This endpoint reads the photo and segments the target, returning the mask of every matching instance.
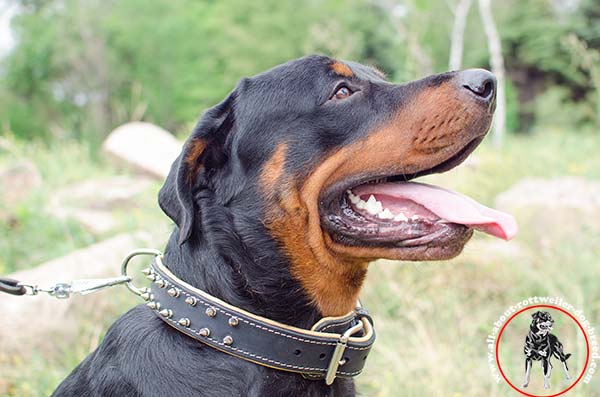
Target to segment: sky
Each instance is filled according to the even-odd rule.
[[[17,7],[16,5],[10,5],[7,7],[0,7],[0,56],[4,55],[13,47],[14,41],[13,35],[11,34],[10,27],[10,22],[11,18],[15,15]]]

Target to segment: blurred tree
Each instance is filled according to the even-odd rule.
[[[405,75],[403,77],[410,79],[433,73],[433,68],[432,61],[427,51],[427,47],[421,44],[421,35],[424,31],[418,28],[419,23],[424,17],[419,8],[424,5],[416,1],[412,2],[410,1],[380,0],[375,4],[377,4],[384,14],[392,24],[396,33],[396,39],[407,48],[407,59]]]
[[[17,43],[13,50],[0,64],[0,126],[20,137],[77,138],[97,143],[115,126],[129,120],[148,120],[176,132],[188,130],[199,112],[222,98],[241,76],[254,74],[289,59],[316,52],[373,64],[386,71],[393,81],[404,81],[447,70],[454,19],[448,17],[448,6],[454,7],[459,0],[307,0],[300,3],[290,0],[259,0],[251,2],[232,0],[165,0],[159,1],[131,0],[4,0],[18,5],[19,11],[12,24]],[[526,129],[534,120],[536,99],[554,84],[565,87],[563,99],[588,104],[594,96],[589,72],[563,38],[573,32],[589,51],[600,49],[600,6],[597,0],[562,2],[550,0],[506,0],[492,3],[494,17],[502,43],[508,77],[516,95],[509,95],[508,100],[519,100],[506,108],[520,114],[519,123],[511,121],[512,129],[519,124]],[[472,12],[465,15],[463,67],[490,67],[484,28],[476,13]]]
[[[502,52],[501,41],[492,15],[491,4],[491,0],[479,0],[478,2],[480,15],[488,43],[488,48],[490,55],[490,62],[492,71],[497,79],[497,87],[496,110],[494,117],[492,135],[492,140],[495,146],[499,147],[502,143],[506,127],[506,90],[504,58]]]
[[[354,0],[307,1],[301,5],[293,1],[266,0],[254,2],[173,0],[169,1],[118,0],[20,0],[20,12],[13,22],[18,45],[5,61],[6,72],[0,85],[8,88],[0,100],[9,104],[0,110],[0,117],[19,136],[83,137],[96,143],[115,126],[128,120],[143,118],[175,131],[188,127],[202,109],[220,100],[241,76],[254,74],[284,61],[313,52],[318,52],[369,62],[387,71],[395,71],[402,63],[403,53],[399,42],[392,40],[392,24],[381,22],[384,17],[380,9],[364,1]],[[355,11],[339,13],[340,8]]]
[[[595,114],[590,117],[591,121],[595,122],[596,126],[600,126],[600,50],[592,49],[582,40],[578,38],[575,34],[571,34],[562,40],[572,55],[573,62],[586,74],[589,85],[593,90],[589,94],[590,97],[589,102],[594,104]]]
[[[450,7],[454,17],[454,19],[450,44],[449,70],[457,70],[461,68],[462,62],[464,42],[464,35],[468,13],[472,4],[472,0],[458,0],[457,4]]]
[[[549,0],[532,0],[525,2],[514,0],[505,0],[500,7],[496,7],[498,23],[505,54],[507,73],[517,89],[520,106],[520,125],[523,130],[530,130],[535,122],[534,102],[545,90],[554,85],[563,85],[572,91],[572,101],[581,96],[581,92],[588,92],[589,88],[583,72],[572,62],[572,58],[563,44],[563,38],[583,25],[581,17],[586,13],[583,3],[571,2],[560,2]]]

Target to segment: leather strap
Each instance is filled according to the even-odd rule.
[[[358,375],[362,370],[375,339],[375,335],[371,320],[365,310],[360,308],[341,317],[325,317],[308,330],[290,326],[242,310],[189,285],[172,274],[162,263],[162,259],[159,255],[145,272],[153,282],[150,292],[144,297],[150,301],[146,304],[154,310],[158,317],[179,331],[201,342],[221,351],[254,363],[280,370],[300,373],[311,379],[325,379],[329,385],[335,377],[352,377]]]
[[[13,279],[4,277],[0,277],[0,292],[4,292],[10,294],[19,296],[20,295],[24,295],[26,292],[26,288],[20,285],[18,281]]]

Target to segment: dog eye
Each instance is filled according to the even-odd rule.
[[[335,93],[330,99],[335,100],[341,100],[346,98],[352,95],[354,93],[346,86],[340,86]]]

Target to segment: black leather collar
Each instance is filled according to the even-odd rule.
[[[226,353],[270,368],[299,373],[310,379],[323,379],[330,385],[336,377],[352,377],[361,373],[370,350],[375,340],[375,334],[369,314],[360,307],[344,316],[323,318],[309,330],[289,326],[242,310],[189,285],[172,274],[162,262],[162,256],[157,256],[149,268],[143,271],[153,282],[151,289],[142,294],[148,305],[162,320],[179,331],[201,342]]]

